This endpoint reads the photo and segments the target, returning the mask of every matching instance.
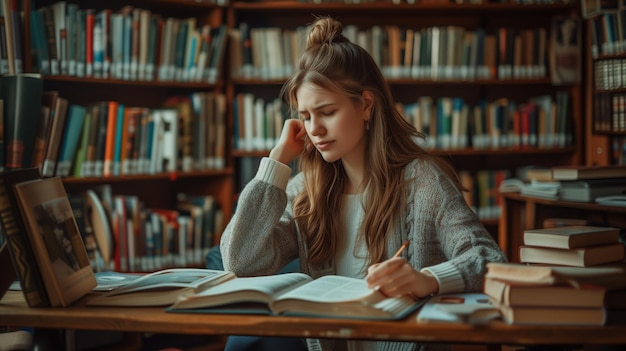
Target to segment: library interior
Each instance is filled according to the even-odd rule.
[[[232,335],[254,341],[315,339],[341,341],[319,350],[356,350],[361,346],[408,350],[444,346],[459,351],[498,350],[619,350],[626,345],[626,0],[114,0],[95,2],[72,0],[0,0],[0,350],[268,350],[272,348],[233,348]],[[296,260],[274,275],[244,278],[224,270],[220,248],[221,235],[237,211],[240,195],[280,139],[286,121],[298,117],[281,94],[284,83],[297,71],[312,22],[325,15],[341,21],[345,38],[367,50],[382,73],[399,112],[422,137],[421,147],[449,163],[458,176],[464,201],[505,255],[506,262],[487,262],[481,289],[416,299],[412,296],[389,297],[366,286],[364,279],[333,277],[351,287],[341,290],[337,281],[320,289],[334,291],[321,297],[300,290],[280,294],[260,293],[261,285],[275,290],[280,278],[302,279],[311,289],[322,281],[303,274]],[[299,170],[297,160],[290,164],[294,177]]]

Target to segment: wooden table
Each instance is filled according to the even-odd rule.
[[[160,308],[121,308],[85,307],[80,302],[70,307],[62,308],[28,308],[20,292],[9,291],[0,302],[0,324],[4,326],[85,330],[96,330],[214,335],[253,335],[355,339],[388,340],[423,342],[442,342],[454,344],[464,343],[500,345],[613,344],[626,344],[626,325],[596,327],[574,326],[513,326],[496,320],[488,325],[450,324],[425,324],[417,323],[414,315],[402,321],[373,321],[271,316],[252,316],[169,313]]]

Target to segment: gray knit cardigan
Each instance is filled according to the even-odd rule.
[[[396,217],[393,234],[389,236],[387,254],[390,258],[406,239],[412,242],[402,256],[417,270],[427,270],[437,278],[440,286],[439,294],[468,291],[481,291],[487,262],[505,262],[505,256],[497,244],[485,229],[452,182],[436,165],[429,161],[417,160],[408,165],[405,174],[408,181],[406,209]],[[291,169],[285,165],[268,158],[263,158],[256,175],[242,190],[235,213],[225,229],[221,239],[224,267],[240,276],[249,276],[273,274],[295,258],[300,257],[300,270],[314,278],[335,273],[334,261],[319,265],[308,264],[306,245],[293,219],[292,204],[293,198],[303,187],[303,178],[301,174],[291,177]],[[422,345],[404,342],[378,342],[377,350],[401,351],[434,349],[443,345]],[[307,339],[309,350],[329,351],[335,349],[333,340]]]

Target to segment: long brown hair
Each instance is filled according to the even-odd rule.
[[[396,108],[391,92],[380,70],[371,56],[365,49],[353,43],[342,34],[343,25],[330,17],[319,17],[310,27],[305,50],[300,58],[296,72],[283,85],[281,93],[293,111],[297,109],[296,91],[306,82],[348,97],[356,103],[360,102],[363,90],[371,92],[374,98],[373,112],[369,122],[365,169],[369,170],[363,182],[368,185],[366,198],[364,202],[365,216],[361,227],[368,250],[370,263],[380,262],[385,259],[386,239],[393,227],[395,217],[405,205],[404,172],[405,166],[417,158],[432,159],[460,186],[454,169],[446,162],[430,154],[418,144],[419,139],[424,139],[424,135],[415,129]],[[326,162],[314,147],[308,147],[299,158],[299,166],[305,179],[305,188],[294,198],[294,216],[305,238],[308,248],[309,263],[318,264],[333,258],[336,250],[341,210],[341,203],[346,181],[346,175],[340,160],[330,163]]]

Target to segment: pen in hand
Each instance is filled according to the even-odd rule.
[[[402,252],[409,246],[409,240],[406,240],[403,244],[396,252],[392,257],[393,258],[399,257]]]
[[[399,257],[404,250],[409,246],[409,240],[406,240],[403,244],[396,252],[392,257],[393,258]],[[377,286],[372,289],[375,291],[380,291],[380,286]]]

